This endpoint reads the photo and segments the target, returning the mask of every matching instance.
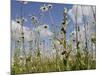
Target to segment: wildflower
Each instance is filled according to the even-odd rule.
[[[65,31],[64,27],[62,27],[61,30],[63,33],[66,33],[66,29]]]
[[[47,37],[50,38],[54,35],[53,34],[49,29],[49,25],[45,24],[40,26],[39,26],[35,28],[35,32],[39,32],[41,38]]]
[[[17,18],[16,21],[18,23],[21,25],[22,25],[22,23],[27,21],[28,20],[24,18],[20,19],[22,18]]]
[[[52,4],[48,4],[48,8],[51,9],[52,8]]]
[[[64,13],[67,13],[67,8],[64,8]]]
[[[43,27],[44,29],[48,29],[48,25],[46,24],[44,24]]]
[[[44,26],[45,30],[47,27],[48,26]]]
[[[17,40],[18,44],[20,41],[21,40]]]
[[[28,4],[28,2],[26,1],[22,1],[23,4]]]
[[[72,37],[73,35],[73,38],[76,33],[75,31],[72,31],[70,35]]]
[[[35,16],[31,16],[32,23],[34,24],[38,23],[37,17]]]
[[[74,35],[74,32],[72,32],[72,35]]]
[[[36,20],[36,17],[35,16],[31,16],[32,21],[33,20]]]
[[[63,34],[62,30],[60,33],[61,34]]]
[[[22,20],[26,22],[27,22],[27,19],[23,17]]]
[[[42,12],[44,12],[48,11],[48,5],[47,7],[44,3],[44,6],[42,6],[41,5],[40,10],[42,10]]]
[[[16,19],[16,22],[20,24],[21,24],[21,19]]]
[[[65,25],[65,23],[66,22],[62,21],[62,24]]]

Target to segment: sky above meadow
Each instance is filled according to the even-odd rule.
[[[21,16],[25,18],[27,20],[24,24],[24,26],[28,28],[33,28],[34,30],[34,25],[32,23],[31,16],[33,15],[37,17],[37,19],[40,19],[40,14],[42,13],[44,15],[42,19],[42,24],[46,24],[49,25],[49,29],[52,33],[53,32],[52,30],[54,27],[52,27],[52,21],[53,19],[54,24],[53,22],[53,26],[55,26],[55,31],[57,32],[60,31],[62,20],[63,22],[63,16],[64,8],[67,8],[68,12],[68,21],[70,21],[67,27],[67,35],[66,37],[68,41],[70,39],[70,35],[74,30],[75,32],[75,27],[76,21],[75,17],[76,13],[77,13],[77,23],[80,27],[81,28],[85,28],[82,25],[85,23],[91,23],[96,20],[94,20],[94,16],[93,14],[95,14],[95,6],[79,5],[66,4],[52,3],[36,2],[32,1],[31,3],[31,1],[26,3],[24,3],[20,1],[12,0],[11,7],[11,20],[14,20],[15,22],[16,18],[20,18],[19,17],[21,18]],[[49,10],[49,11],[43,12],[39,9],[43,6],[44,6],[45,3],[45,5],[52,4],[52,9]],[[91,29],[90,30],[93,30],[88,33],[93,32],[96,30],[95,25],[94,26],[91,24],[87,25],[90,27],[87,27]],[[49,13],[50,10],[51,14],[51,16]],[[83,10],[83,15],[82,13]],[[93,7],[93,11],[92,9]],[[77,12],[76,11],[77,8]],[[52,16],[52,20],[51,19]],[[94,10],[94,13],[93,12]],[[92,29],[91,28],[92,26]]]
[[[41,32],[41,36],[46,36],[47,36],[48,32],[53,32],[52,29],[53,29],[52,24],[51,17],[52,15],[52,19],[54,23],[53,25],[56,27],[55,30],[57,32],[59,32],[61,27],[62,19],[63,21],[63,16],[64,8],[67,8],[68,12],[68,21],[70,21],[67,27],[67,33],[66,37],[69,44],[70,40],[70,36],[72,32],[74,32],[74,36],[72,36],[74,40],[75,38],[76,40],[75,29],[76,19],[75,17],[77,13],[77,24],[79,27],[80,25],[80,30],[79,35],[82,35],[80,36],[82,37],[78,36],[78,37],[80,40],[82,44],[82,45],[84,49],[85,43],[85,35],[84,24],[88,23],[86,34],[88,41],[89,39],[88,44],[89,46],[87,47],[90,47],[91,43],[90,44],[91,34],[96,32],[96,28],[94,16],[95,15],[92,15],[96,13],[95,10],[95,6],[78,5],[66,4],[50,3],[39,2],[35,2],[31,1],[33,2],[24,3],[20,1],[18,1],[12,0],[11,7],[11,13],[12,27],[12,31],[14,32],[16,28],[20,28],[19,29],[22,27],[20,27],[21,25],[16,23],[16,19],[19,18],[21,18],[21,16],[27,20],[23,25],[24,25],[25,29],[25,37],[28,38],[29,41],[31,36],[30,36],[28,28],[29,29],[34,29],[34,25],[32,24],[31,17],[33,15],[37,17],[37,19],[40,19],[40,15],[41,13],[45,15],[43,16],[42,20],[42,23],[43,25],[41,25],[42,27],[45,24],[47,24],[49,27],[49,29],[46,33],[44,29],[40,30],[43,32]],[[45,3],[45,5],[52,4],[52,9],[50,9],[51,14],[50,16],[49,11],[43,12],[40,10],[41,6],[44,6]],[[12,38],[16,39],[15,38],[20,36],[19,34],[15,34],[20,32],[18,29],[17,32],[11,34],[15,36]],[[46,44],[50,42],[47,37],[43,38],[43,39],[47,40]],[[50,52],[50,44],[46,45],[46,46],[49,50]],[[74,46],[76,47],[75,43],[73,43],[73,47]],[[91,9],[92,7],[93,9],[93,10]],[[14,43],[11,44],[14,45]],[[82,13],[83,10],[83,15]],[[15,39],[14,42],[16,41]],[[76,11],[77,8],[77,12]],[[33,36],[35,36],[34,34]],[[25,41],[27,41],[26,39]],[[13,45],[12,47],[14,47]],[[94,10],[94,13],[93,12]]]
[[[30,15],[35,15],[38,19],[40,17],[40,13],[42,13],[40,9],[40,7],[44,5],[44,4],[49,5],[47,4],[52,4],[53,7],[52,8],[50,11],[51,11],[51,15],[53,18],[53,19],[55,26],[59,27],[60,25],[61,27],[62,18],[63,20],[63,15],[64,7],[66,7],[69,11],[71,9],[73,5],[71,4],[60,4],[56,3],[58,4],[54,3],[50,3],[36,2],[29,2],[26,4],[21,3],[23,2],[12,0],[11,7],[12,5],[11,10],[12,10],[11,13],[11,18],[12,20],[16,20],[16,18],[21,17],[21,13],[23,17],[27,19],[27,22],[24,23],[24,27],[25,26],[29,28],[33,28],[31,27],[33,26],[30,18]],[[53,29],[51,28],[52,26],[52,22],[50,18],[49,12],[45,12],[43,13],[44,15],[42,22],[44,24],[50,25],[49,26],[49,28]],[[70,22],[67,29],[67,35],[68,33],[67,37],[69,38],[69,34],[73,31],[73,25],[71,24],[74,24]],[[22,11],[21,9],[22,7]]]

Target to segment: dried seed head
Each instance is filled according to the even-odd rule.
[[[66,54],[66,51],[64,51],[63,50],[62,55]]]

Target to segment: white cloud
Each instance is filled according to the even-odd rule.
[[[34,41],[37,39],[35,38],[40,38],[40,41],[45,40],[51,38],[52,40],[53,33],[49,30],[49,26],[45,24],[43,25],[41,25],[37,27],[33,30],[31,30],[27,27],[23,26],[24,38],[25,38],[24,41],[25,39],[24,43],[25,41],[24,46],[25,44],[24,48],[25,46],[25,51],[29,50],[29,42],[27,41],[32,40],[33,40],[32,47],[33,45],[33,49],[35,49],[37,47]],[[19,38],[21,35],[21,25],[15,21],[12,20],[11,23],[11,38],[12,42],[11,40],[12,44],[11,42],[12,46],[11,48],[12,50],[12,55],[14,53],[16,42]],[[48,48],[46,44],[45,51],[47,51],[46,53],[48,54],[48,51],[53,52],[51,50],[51,48],[49,44]],[[42,46],[40,46],[42,54],[43,52],[44,54],[44,47]],[[37,36],[38,31],[40,34],[40,36]],[[21,47],[22,49],[22,45],[20,45],[20,48],[22,51]],[[45,27],[46,26],[48,27]]]
[[[21,36],[22,29],[20,24],[14,21],[12,21],[11,24],[11,31],[12,39],[17,40],[18,40]],[[33,30],[31,30],[27,27],[24,26],[23,29],[25,41],[28,41],[35,38],[33,37],[34,35],[35,34],[31,31]]]
[[[29,29],[28,27],[23,26],[23,29],[25,41],[28,41],[33,39],[34,40],[36,36],[37,33],[35,35],[35,31],[36,32],[39,32],[40,36],[40,38],[44,39],[45,38],[52,38],[53,34],[49,29],[49,26],[45,24],[44,25],[38,26],[38,27],[34,29],[34,31]],[[12,39],[16,40],[20,39],[18,38],[21,37],[21,29],[22,29],[20,24],[14,21],[13,22],[12,20],[11,25]],[[47,28],[45,28],[46,25]]]
[[[91,38],[92,34],[96,33],[95,32],[94,29],[95,31],[94,25],[90,24],[88,24],[86,32],[86,36],[85,33],[84,25],[80,25],[79,28],[80,26],[80,31],[78,31],[78,40],[80,43],[80,47],[82,51],[85,47],[85,41],[86,43],[85,35],[87,39],[88,49],[91,50]],[[69,34],[71,35],[70,40],[71,38],[72,42],[73,49],[76,49],[76,31],[75,30],[71,32],[73,33]],[[73,42],[73,40],[74,40],[74,41]]]
[[[69,10],[68,13],[69,16],[73,23],[75,24],[76,22],[75,15],[77,18],[77,23],[79,27],[80,25],[80,31],[78,33],[78,38],[81,43],[80,45],[82,49],[83,47],[84,49],[85,43],[85,39],[86,41],[85,36],[85,31],[84,26],[84,22],[85,21],[86,32],[86,36],[88,41],[88,46],[90,50],[91,48],[91,36],[94,32],[95,33],[96,24],[95,21],[93,13],[96,14],[95,7],[95,6],[80,5],[75,5],[72,7],[73,8]],[[75,32],[74,29],[72,33],[74,33],[74,35],[72,35],[72,39],[76,39],[76,30]],[[76,46],[75,43],[76,42],[72,43],[75,50]],[[83,17],[84,19],[84,20],[83,22]],[[76,15],[77,13],[77,17]]]
[[[77,23],[80,24],[84,23],[83,20],[83,15],[85,17],[85,21],[89,21],[87,22],[95,20],[94,19],[93,14],[93,10],[95,14],[95,6],[90,6],[84,5],[80,6],[82,5],[75,5],[72,7],[73,8],[69,10],[68,13],[68,14],[72,20],[74,24],[76,23],[76,19],[74,18],[77,18]],[[74,16],[78,15],[77,16],[77,17]]]
[[[74,18],[77,18],[77,21],[78,23],[82,23],[82,15],[81,6],[77,5],[75,5],[72,7],[73,8],[69,10],[68,13],[68,14],[74,23],[76,23],[76,19]],[[77,14],[77,17],[76,16]]]
[[[53,34],[49,29],[49,25],[43,24],[45,25],[37,26],[39,27],[35,28],[35,31],[40,33],[40,37],[43,38],[50,38],[54,35]],[[46,25],[47,28],[45,28]]]

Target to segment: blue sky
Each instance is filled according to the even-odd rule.
[[[21,6],[24,7],[22,9],[22,13],[23,15],[22,16],[27,19],[29,21],[25,22],[24,26],[26,26],[30,28],[32,27],[32,23],[29,15],[30,15],[34,14],[37,18],[41,17],[39,15],[41,12],[40,7],[44,5],[45,4],[52,4],[53,6],[52,10],[51,11],[51,15],[53,16],[53,20],[56,26],[61,26],[61,22],[63,18],[63,11],[65,6],[68,10],[72,8],[73,5],[71,4],[60,4],[56,3],[58,4],[54,3],[49,3],[35,2],[28,2],[28,4],[23,4],[19,1],[12,0],[11,7],[11,19],[14,20],[18,17],[20,17],[21,15]],[[52,25],[50,17],[48,12],[46,12],[44,13],[43,22],[44,24],[48,24],[51,28],[51,26]],[[67,37],[69,38],[70,31],[71,33],[73,30],[73,23],[70,22],[67,29]]]

